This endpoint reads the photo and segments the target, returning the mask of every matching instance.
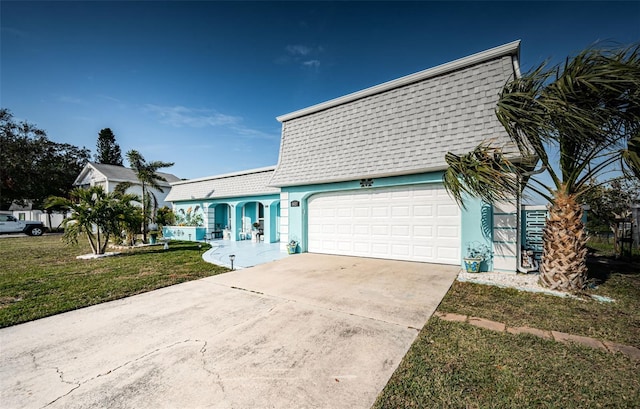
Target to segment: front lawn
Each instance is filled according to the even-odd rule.
[[[564,344],[526,334],[515,335],[482,329],[466,323],[444,321],[434,316],[427,323],[376,402],[375,408],[605,408],[638,408],[640,399],[640,363],[622,354],[615,354],[575,344]],[[590,273],[599,287],[588,292],[616,299],[615,303],[604,303],[589,299],[565,298],[469,283],[455,282],[439,306],[438,311],[478,317],[505,323],[509,326],[525,326],[574,334],[640,347],[640,267],[634,262],[622,263],[609,259],[593,259],[589,265]]]
[[[144,292],[221,273],[229,270],[203,261],[200,254],[210,247],[204,243],[200,250],[196,242],[170,242],[170,249],[165,251],[161,245],[142,247],[125,251],[122,255],[91,260],[77,260],[75,256],[92,253],[84,240],[77,246],[68,246],[63,243],[59,234],[37,237],[0,238],[0,327],[4,327]]]
[[[374,408],[551,408],[637,408],[640,401],[640,365],[626,357],[578,345],[567,345],[529,335],[515,335],[484,330],[464,323],[448,322],[433,316],[423,329],[376,402]]]

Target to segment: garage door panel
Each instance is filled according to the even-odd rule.
[[[433,228],[432,226],[424,225],[419,225],[415,226],[414,224],[413,229],[413,235],[415,238],[422,239],[430,239],[434,237],[433,232]]]
[[[458,237],[458,231],[457,227],[453,226],[438,226],[437,232],[437,236],[440,238],[454,238]]]
[[[309,251],[312,252],[452,264],[459,264],[460,256],[460,212],[458,207],[448,196],[441,185],[415,185],[393,188],[384,188],[321,194],[313,196],[309,199],[309,210],[308,215]]]
[[[411,255],[410,251],[410,247],[412,247],[408,244],[399,244],[395,243],[391,245],[391,249],[392,253],[398,256],[403,256],[408,257]]]
[[[337,214],[335,215],[339,218],[345,217],[347,218],[351,218],[352,216],[352,208],[348,207],[341,207],[337,209]]]
[[[408,217],[410,214],[410,210],[409,206],[405,205],[403,206],[392,206],[391,210],[391,215],[393,218],[402,217]]]
[[[387,243],[371,243],[370,249],[372,254],[385,254],[389,253],[389,244]],[[356,255],[364,256],[365,255],[359,254]]]
[[[380,236],[385,237],[389,236],[390,230],[390,226],[386,225],[373,225],[375,226],[371,226],[371,235],[375,237],[376,236]]]
[[[389,211],[388,207],[384,206],[376,206],[374,205],[371,209],[371,217],[380,218],[385,218],[389,216]]]
[[[349,224],[342,224],[337,226],[337,234],[344,235],[350,235],[352,232],[352,226]]]
[[[420,205],[414,205],[413,210],[413,215],[416,216],[432,216],[433,214],[433,207],[430,205],[422,204],[418,204]]]
[[[448,261],[449,264],[458,264],[460,259],[459,256],[459,249],[453,248],[442,247],[438,249],[437,258],[443,260]]]
[[[354,207],[353,212],[354,217],[357,217],[366,218],[370,217],[370,209],[367,207]]]
[[[438,205],[437,208],[437,215],[440,216],[459,216],[459,209],[457,205],[453,204],[449,205]]]
[[[353,248],[353,243],[350,241],[339,241],[336,249],[342,252],[351,252]]]
[[[371,247],[370,243],[368,242],[364,242],[354,241],[353,249],[354,253],[354,255],[357,254],[369,254],[371,251],[370,247]]]
[[[406,225],[393,225],[391,228],[391,236],[397,238],[401,238],[399,239],[405,238],[410,235],[410,232],[411,228],[408,224]]]

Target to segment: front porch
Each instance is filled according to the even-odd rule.
[[[205,224],[207,239],[223,239],[233,241],[248,241],[270,243],[277,243],[280,239],[280,204],[279,197],[258,197],[244,198],[236,200],[232,199],[218,200],[205,204]]]

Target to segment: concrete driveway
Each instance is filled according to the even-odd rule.
[[[144,408],[369,408],[452,283],[458,271],[458,267],[416,263],[299,253],[272,263],[190,282],[0,330],[0,405],[4,408]]]

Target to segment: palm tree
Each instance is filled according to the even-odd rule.
[[[581,198],[590,187],[592,178],[611,177],[612,172],[623,171],[625,175],[640,176],[640,45],[619,49],[603,49],[589,48],[563,64],[549,68],[544,64],[505,85],[497,105],[497,116],[513,142],[513,147],[497,146],[487,141],[463,156],[447,152],[446,159],[449,166],[443,178],[446,189],[461,205],[466,194],[480,198],[489,203],[512,200],[523,192],[523,186],[550,202],[548,219],[543,234],[544,241],[541,268],[541,283],[549,288],[567,291],[579,291],[585,288],[587,278],[586,259],[586,236],[582,222]]]
[[[157,173],[158,169],[170,167],[175,164],[171,162],[154,161],[147,163],[142,155],[137,150],[129,150],[126,154],[128,160],[137,177],[141,184],[142,190],[142,206],[143,220],[142,225],[143,241],[147,243],[147,223],[149,218],[148,211],[149,207],[157,208],[157,199],[153,193],[146,189],[153,188],[161,192],[164,192],[158,182],[167,180]],[[151,220],[155,219],[155,215],[152,215]],[[151,203],[155,204],[153,207]]]
[[[132,202],[140,199],[134,194],[123,194],[119,192],[106,193],[101,186],[93,186],[87,189],[83,188],[76,188],[71,191],[69,199],[55,196],[48,198],[45,207],[62,207],[72,211],[71,216],[62,222],[65,229],[64,236],[65,241],[70,244],[76,244],[79,236],[85,235],[88,240],[94,254],[104,254],[110,237],[119,234],[120,222],[136,209]]]

